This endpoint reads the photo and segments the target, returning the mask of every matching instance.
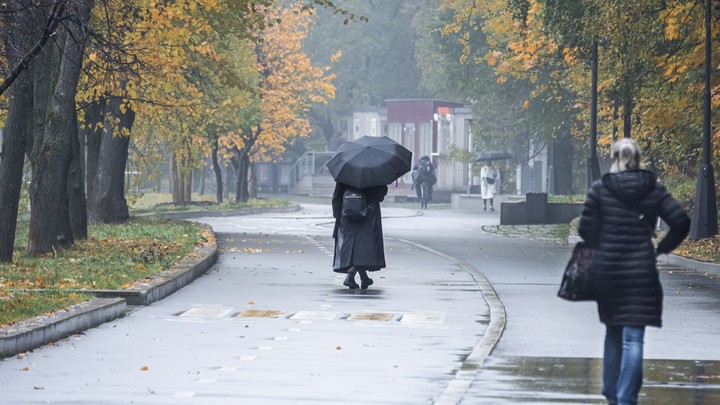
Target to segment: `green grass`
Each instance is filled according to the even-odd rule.
[[[75,246],[38,257],[27,256],[24,251],[27,241],[27,224],[19,224],[14,261],[8,264],[0,264],[0,298],[3,303],[0,318],[17,318],[4,313],[34,316],[65,306],[68,302],[73,303],[87,299],[85,295],[71,293],[84,289],[125,289],[135,282],[149,278],[170,267],[180,259],[194,250],[195,246],[206,242],[210,237],[194,223],[161,219],[133,219],[126,224],[89,226],[89,239],[76,242]],[[34,290],[49,290],[47,293]]]
[[[11,293],[0,291],[0,326],[14,323],[43,314],[50,313],[87,300],[93,297],[91,294],[57,291],[29,292],[13,292]]]
[[[554,238],[559,240],[566,241],[567,241],[568,238],[570,234],[570,229],[571,225],[569,224],[557,224],[552,229],[552,234]]]
[[[280,208],[289,206],[291,204],[290,200],[283,198],[265,198],[253,199],[243,202],[227,201],[221,204],[217,204],[207,196],[193,196],[193,203],[182,205],[173,205],[171,196],[167,194],[149,193],[138,198],[132,205],[131,210],[132,214],[155,213],[171,212],[180,211],[224,211],[245,208]]]

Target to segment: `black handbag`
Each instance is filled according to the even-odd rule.
[[[583,242],[578,242],[575,246],[571,257],[565,269],[559,291],[558,292],[558,297],[571,301],[582,301],[595,300],[592,282],[592,277],[593,257],[594,251]]]

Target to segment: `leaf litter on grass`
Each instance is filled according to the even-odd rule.
[[[16,243],[15,261],[8,264],[0,264],[0,316],[0,325],[28,317],[38,315],[89,299],[91,295],[79,294],[72,290],[93,289],[117,289],[126,288],[137,281],[147,279],[170,267],[181,258],[193,252],[196,246],[214,242],[211,232],[189,222],[161,220],[131,220],[127,224],[91,226],[89,230],[90,235],[87,240],[77,242],[74,246],[38,257],[25,256],[20,245]]]

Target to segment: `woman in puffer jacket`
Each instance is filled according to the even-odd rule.
[[[662,184],[658,183],[655,174],[641,168],[641,150],[636,141],[627,138],[614,143],[611,151],[613,162],[609,173],[593,184],[587,195],[578,230],[579,234],[587,244],[595,249],[593,273],[593,281],[600,319],[606,326],[603,365],[603,394],[610,404],[636,404],[643,378],[643,339],[646,326],[661,327],[663,293],[656,265],[656,255],[669,253],[679,245],[689,232],[690,218]],[[655,249],[652,240],[658,216],[669,226],[669,230]]]

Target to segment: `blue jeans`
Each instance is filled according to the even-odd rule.
[[[643,378],[643,342],[645,326],[618,326],[606,325],[606,333],[604,349],[603,370],[603,394],[608,400],[609,404],[628,405],[636,405]]]

